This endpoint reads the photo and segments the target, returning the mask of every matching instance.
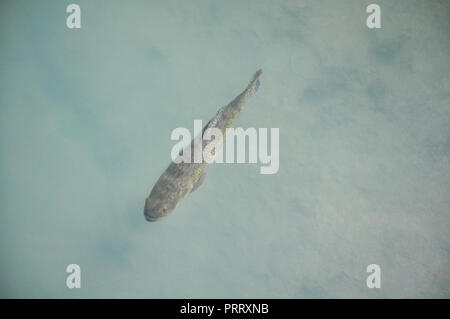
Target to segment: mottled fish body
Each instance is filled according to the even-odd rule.
[[[144,214],[147,221],[155,221],[165,216],[175,209],[182,199],[190,193],[198,188],[202,182],[204,177],[204,172],[208,164],[204,159],[200,163],[196,163],[193,160],[189,163],[184,162],[178,163],[173,161],[159,179],[153,188],[145,203]],[[202,143],[201,151],[207,145],[213,141],[205,140],[201,138],[206,130],[210,128],[216,128],[221,131],[224,139],[226,135],[226,129],[231,127],[250,97],[255,93],[259,86],[259,77],[262,73],[262,70],[258,70],[254,75],[246,89],[226,106],[222,107],[203,129],[200,138],[195,137],[189,146],[191,153],[191,160],[193,159],[196,143]]]

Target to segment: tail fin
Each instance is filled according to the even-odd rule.
[[[249,94],[254,94],[258,89],[260,85],[259,78],[259,77],[262,73],[262,69],[259,69],[253,76],[247,88],[247,90],[251,93]]]
[[[257,80],[262,73],[262,69],[260,69],[256,71],[252,79],[252,81]]]

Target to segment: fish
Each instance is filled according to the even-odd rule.
[[[203,160],[196,162],[192,160],[188,163],[185,161],[172,161],[168,167],[160,177],[152,189],[145,201],[144,212],[145,219],[150,222],[157,221],[171,213],[186,196],[198,189],[205,179],[205,170],[210,162]],[[200,149],[204,149],[212,140],[200,138],[204,135],[206,130],[210,128],[216,128],[220,130],[224,140],[226,136],[226,129],[231,128],[246,104],[259,88],[260,84],[259,78],[262,73],[260,68],[253,76],[245,90],[236,97],[227,105],[220,108],[217,113],[203,128],[200,136],[196,136],[186,148],[190,148],[191,160],[194,155],[194,151],[197,150],[196,143],[203,143]],[[211,146],[211,155],[215,155],[215,151],[219,144]],[[179,154],[181,157],[185,150],[181,150]]]

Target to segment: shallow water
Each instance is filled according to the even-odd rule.
[[[2,204],[0,219],[0,297],[111,298],[311,298],[450,297],[450,195],[449,145],[450,95],[450,7],[448,1],[377,1],[381,8],[382,29],[372,30],[365,26],[367,1],[197,1],[195,6],[185,1],[76,1],[82,11],[82,29],[67,29],[65,1],[3,1],[0,5],[0,197]],[[170,134],[175,127],[193,128],[194,119],[208,120],[241,91],[258,67],[264,69],[260,87],[235,124],[240,127],[276,127],[280,129],[280,166],[277,175],[259,175],[259,164],[216,164],[208,168],[206,180],[199,190],[184,200],[172,215],[157,223],[147,223],[143,216],[143,203],[155,182],[170,162]],[[66,288],[66,266],[73,263],[81,265],[81,289]],[[374,263],[381,266],[382,289],[367,289],[367,266]]]

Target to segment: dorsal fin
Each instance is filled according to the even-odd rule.
[[[203,130],[202,135],[204,134],[207,129],[211,128],[216,127],[217,123],[219,120],[223,112],[224,107],[221,107],[218,111],[216,115],[210,120]]]

